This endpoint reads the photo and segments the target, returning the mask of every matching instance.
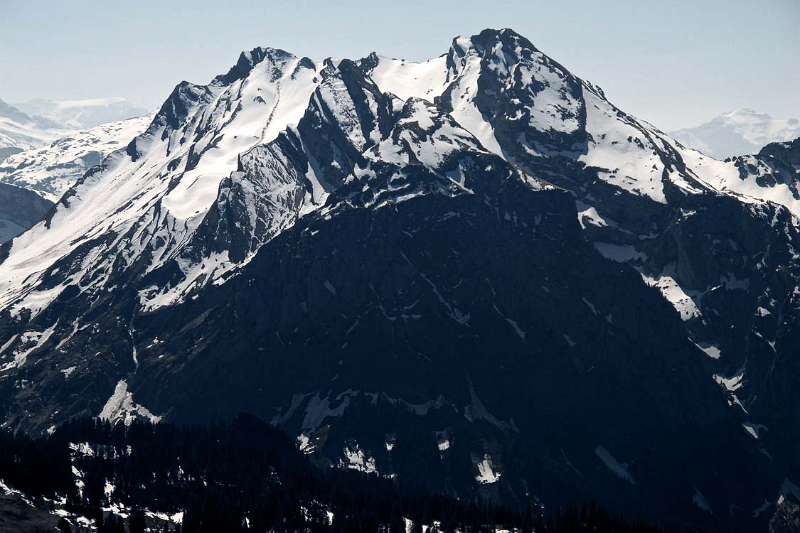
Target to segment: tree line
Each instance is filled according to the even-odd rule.
[[[153,531],[168,533],[321,531],[344,532],[422,532],[425,525],[429,531],[483,532],[498,529],[559,533],[584,532],[649,533],[659,531],[642,524],[628,523],[593,505],[570,508],[546,520],[534,505],[522,511],[478,501],[465,501],[404,486],[398,481],[341,469],[315,467],[297,448],[287,434],[254,417],[243,414],[230,422],[204,426],[182,426],[136,422],[129,426],[88,419],[70,422],[46,437],[37,438],[0,431],[0,480],[31,498],[37,507],[52,508],[56,503],[72,515],[92,519],[99,532],[134,533]],[[62,532],[83,531],[75,519],[63,518],[58,526]],[[181,521],[159,520],[152,513],[182,514]]]

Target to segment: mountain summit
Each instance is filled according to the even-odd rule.
[[[455,38],[444,55],[419,63],[372,54],[362,59],[315,60],[268,47],[242,53],[234,67],[205,85],[180,82],[142,134],[92,168],[66,192],[45,219],[0,249],[0,413],[7,427],[34,433],[50,431],[72,417],[89,415],[126,423],[138,418],[203,423],[250,412],[296,434],[298,447],[320,464],[402,479],[458,496],[556,508],[567,502],[588,499],[669,524],[747,530],[769,520],[800,480],[797,347],[800,343],[800,232],[795,149],[788,142],[730,161],[714,160],[617,108],[598,87],[575,76],[511,29]]]

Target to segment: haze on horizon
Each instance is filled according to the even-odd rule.
[[[453,36],[476,33],[487,27],[511,27],[576,74],[601,86],[612,102],[665,130],[694,126],[724,112],[743,107],[754,108],[779,118],[800,115],[800,68],[800,1],[774,0],[758,4],[744,0],[692,2],[685,0],[663,3],[620,0],[608,6],[582,0],[565,7],[542,1],[477,2],[469,0],[433,6],[421,1],[364,3],[346,0],[337,3],[298,1],[293,3],[247,0],[235,4],[202,0],[183,5],[146,0],[130,6],[95,2],[59,3],[7,0],[0,9],[0,99],[14,103],[38,98],[62,100],[120,96],[155,110],[181,79],[205,84],[215,75],[228,70],[240,52],[258,46],[272,46],[310,57],[363,57],[373,50],[387,56],[424,59],[445,53]]]

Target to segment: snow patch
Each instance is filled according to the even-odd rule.
[[[634,479],[631,475],[628,469],[628,464],[619,462],[605,447],[598,445],[595,449],[595,454],[612,473],[621,479],[633,485],[637,485]]]
[[[653,276],[648,275],[640,271],[640,275],[647,285],[657,288],[662,294],[678,312],[683,321],[687,321],[700,316],[702,314],[696,302],[678,283],[670,273],[664,273]]]
[[[703,494],[696,488],[693,496],[692,501],[696,506],[705,512],[709,514],[713,514],[712,510],[707,500]]]
[[[303,430],[313,431],[320,427],[324,420],[329,417],[337,417],[342,416],[349,405],[350,401],[348,397],[344,397],[336,407],[332,407],[328,397],[322,398],[316,392],[307,403],[305,415],[302,424]]]
[[[136,418],[144,418],[154,424],[160,421],[162,417],[152,414],[146,407],[136,404],[133,400],[133,393],[128,390],[128,386],[126,380],[120,380],[117,384],[113,393],[106,403],[98,416],[102,420],[115,424],[119,422],[123,422],[127,426],[133,423]]]
[[[713,359],[719,359],[721,355],[721,350],[716,346],[712,344],[705,342],[696,342],[692,342],[709,357]]]
[[[713,378],[715,381],[729,392],[733,392],[737,390],[742,387],[744,374],[741,371],[739,374],[729,378],[723,376],[718,374],[714,374]]]
[[[477,470],[477,474],[475,478],[478,483],[484,485],[489,484],[493,484],[499,481],[502,476],[501,472],[497,471],[490,455],[488,454],[484,454],[482,459],[475,463]]]
[[[345,446],[343,451],[344,455],[344,461],[340,461],[340,467],[343,467],[368,474],[377,473],[375,458],[367,455],[358,445],[356,442],[351,445]]]

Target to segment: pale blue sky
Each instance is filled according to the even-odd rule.
[[[185,2],[140,0],[135,2],[0,0],[0,98],[12,102],[36,98],[56,99],[124,96],[149,107],[157,107],[176,83],[184,79],[203,84],[234,63],[240,51],[260,45],[272,46],[310,57],[361,57],[373,50],[391,56],[418,59],[444,54],[455,34],[473,34],[486,27],[510,27],[526,36],[540,49],[577,74],[600,85],[618,106],[667,130],[696,124],[722,112],[748,106],[784,118],[800,114],[800,0],[635,0],[547,2],[540,1],[452,0],[448,2],[398,1],[197,1]]]

